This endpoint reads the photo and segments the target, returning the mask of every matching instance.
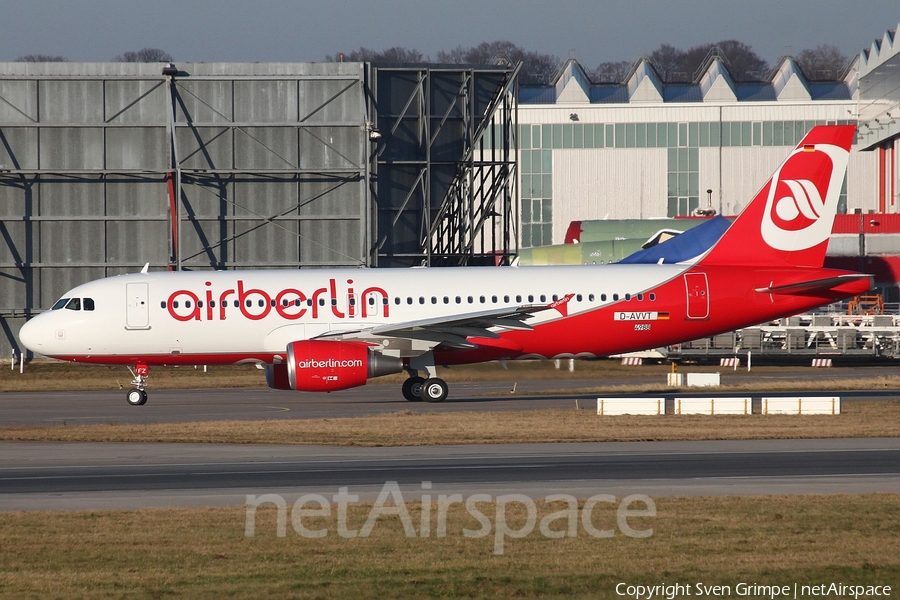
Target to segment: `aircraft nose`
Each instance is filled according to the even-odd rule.
[[[41,337],[40,333],[42,328],[38,322],[39,318],[35,317],[25,323],[21,328],[19,332],[19,341],[24,347],[33,352],[39,352],[41,345]]]

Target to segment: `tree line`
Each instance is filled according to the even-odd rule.
[[[421,63],[434,62],[446,64],[523,64],[519,77],[520,83],[527,85],[550,84],[564,62],[557,55],[529,51],[509,41],[500,40],[469,47],[459,46],[453,49],[439,51],[434,60],[417,50],[400,47],[377,50],[361,47],[346,53],[342,52],[326,56],[324,60],[332,62]],[[753,50],[751,46],[736,40],[723,40],[717,42],[702,44],[683,50],[667,44],[662,44],[647,56],[664,83],[690,83],[700,76],[710,60],[717,56],[723,61],[737,82],[768,81],[772,67]],[[849,59],[835,45],[824,44],[803,51],[793,57],[809,81],[835,80],[844,74],[849,65]],[[629,74],[635,63],[627,61],[611,61],[602,63],[585,72],[593,83],[622,83]],[[113,58],[113,62],[173,62],[173,56],[161,49],[145,48],[140,50],[126,52]],[[60,56],[34,54],[17,57],[16,61],[35,62],[66,62],[67,58]]]
[[[772,67],[748,45],[736,40],[723,40],[718,42],[702,44],[683,50],[664,43],[647,56],[664,83],[693,82],[699,77],[711,58],[720,57],[737,82],[768,81]],[[435,62],[451,64],[474,64],[523,63],[519,79],[522,84],[547,84],[552,82],[563,62],[558,56],[529,51],[508,41],[483,42],[468,48],[461,46],[449,51],[439,51]],[[843,75],[849,65],[849,59],[835,45],[824,44],[803,51],[793,57],[809,81],[834,80]],[[327,61],[406,63],[432,62],[429,57],[416,50],[395,47],[380,51],[361,47],[350,52],[326,56]],[[635,64],[628,61],[602,62],[593,69],[584,69],[593,83],[623,83]]]
[[[125,52],[112,58],[110,62],[134,62],[139,63],[162,62],[173,62],[174,58],[169,53],[157,48],[145,48],[140,50]],[[69,58],[59,55],[29,54],[17,57],[15,62],[68,62]]]

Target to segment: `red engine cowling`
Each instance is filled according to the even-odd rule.
[[[368,378],[400,372],[402,368],[402,361],[398,358],[385,356],[374,351],[367,345],[360,343],[336,341],[313,340],[290,343],[287,347],[286,367],[288,384],[291,389],[302,391],[335,391],[364,385]],[[277,381],[277,371],[273,371],[273,379]]]
[[[281,390],[288,390],[292,389],[289,382],[287,365],[283,363],[278,364],[268,364],[265,366],[266,384],[271,388]]]

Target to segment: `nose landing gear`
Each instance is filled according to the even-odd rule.
[[[128,367],[134,378],[131,384],[135,387],[127,392],[126,397],[127,402],[133,406],[143,405],[147,402],[148,396],[145,390],[146,382],[149,372],[149,367],[145,364],[136,364],[134,368]]]

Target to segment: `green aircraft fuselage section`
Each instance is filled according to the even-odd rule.
[[[707,221],[707,218],[686,218],[684,219],[662,219],[586,220],[580,222],[581,231],[579,243],[573,243],[521,249],[519,253],[519,266],[535,266],[615,263],[640,250],[658,233],[665,230],[686,231]]]
[[[519,266],[525,266],[569,265],[582,264],[606,264],[618,261],[641,249],[642,245],[646,242],[646,238],[632,238],[630,239],[612,240],[572,244],[564,244],[533,248],[523,249],[519,252]]]

